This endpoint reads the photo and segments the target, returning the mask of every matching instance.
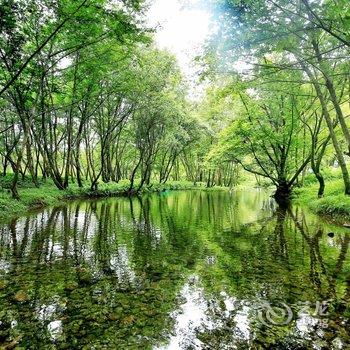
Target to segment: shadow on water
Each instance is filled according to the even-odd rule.
[[[349,252],[350,232],[327,223],[299,208],[279,208],[266,192],[253,190],[238,192],[176,192],[165,195],[153,195],[140,198],[115,198],[93,201],[78,201],[16,220],[0,228],[0,344],[6,348],[22,347],[28,349],[116,348],[125,349],[265,349],[269,348],[284,349],[346,349],[350,347],[349,338],[350,263]]]

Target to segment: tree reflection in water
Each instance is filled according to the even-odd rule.
[[[277,208],[269,195],[261,191],[230,192],[192,192],[176,192],[168,195],[75,202],[15,220],[0,228],[0,340],[3,346],[19,346],[30,349],[47,348],[69,349],[74,348],[228,348],[307,348],[312,345],[321,348],[349,347],[350,260],[348,252],[350,233],[326,223],[298,208]],[[294,316],[291,323],[281,326],[265,325],[258,317],[266,302],[276,306],[282,302],[291,306]],[[326,319],[313,314],[316,301],[329,301]],[[334,232],[334,238],[328,237],[327,232]]]

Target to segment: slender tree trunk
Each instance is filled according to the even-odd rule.
[[[14,165],[13,171],[14,173],[13,182],[12,180],[11,189],[12,197],[15,199],[19,200],[20,199],[17,187],[18,182],[21,163],[28,139],[28,131],[24,125],[24,132],[21,149],[20,150],[18,156],[17,161]]]
[[[320,85],[317,80],[313,75],[309,68],[302,62],[300,63],[306,73],[309,77],[312,82],[315,89],[322,108],[322,112],[325,118],[329,131],[330,135],[336,154],[337,159],[342,173],[344,185],[344,191],[346,195],[350,195],[350,179],[344,156],[335,133],[332,120],[327,108],[327,105],[321,89]]]

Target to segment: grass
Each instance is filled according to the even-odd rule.
[[[5,177],[0,177],[0,221],[5,221],[23,215],[31,210],[59,204],[64,200],[82,198],[106,197],[117,196],[124,196],[129,187],[129,181],[125,180],[115,183],[100,183],[98,191],[91,191],[87,183],[82,189],[73,183],[67,190],[63,191],[58,190],[50,180],[44,181],[40,180],[40,188],[35,188],[29,178],[20,179],[19,186],[20,200],[18,201],[11,198],[9,188],[11,184],[12,176],[9,175]],[[339,221],[350,221],[350,196],[345,196],[343,192],[343,183],[340,171],[337,169],[327,169],[324,173],[326,184],[325,196],[322,198],[317,198],[318,183],[313,174],[307,175],[304,181],[304,186],[300,188],[295,188],[293,202],[299,204],[304,205],[311,209],[314,213],[327,216]],[[197,183],[195,186],[192,182],[186,181],[171,181],[165,184],[153,183],[142,190],[142,193],[160,192],[170,190],[191,190],[195,189],[216,190],[222,190],[226,188],[216,186],[208,189],[205,187],[205,183]],[[245,189],[246,186],[239,186]]]
[[[7,221],[12,218],[26,214],[28,211],[45,207],[61,204],[63,200],[83,198],[92,198],[103,197],[124,196],[129,188],[129,181],[125,180],[115,183],[100,183],[97,191],[91,191],[88,184],[80,189],[75,183],[71,184],[67,190],[62,191],[58,190],[50,180],[44,181],[40,180],[40,188],[35,188],[29,178],[20,179],[19,188],[20,200],[11,199],[10,188],[12,178],[11,174],[4,177],[0,177],[0,221]],[[142,189],[142,193],[151,193],[172,190],[186,190],[199,189],[212,190],[225,189],[221,187],[206,188],[204,183],[197,183],[195,186],[192,182],[186,181],[170,181],[165,184],[154,183]],[[135,186],[137,189],[137,181]]]
[[[344,187],[342,177],[340,172],[337,168],[333,170],[329,169],[324,174],[326,185],[324,198],[318,198],[317,194],[318,190],[318,183],[312,174],[308,175],[305,180],[304,187],[295,189],[293,202],[309,207],[314,212],[317,214],[327,216],[338,221],[350,221],[350,196],[346,196],[344,193]]]

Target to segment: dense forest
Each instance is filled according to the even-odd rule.
[[[99,184],[129,180],[127,193],[131,194],[155,183],[184,180],[203,183],[208,187],[216,185],[230,187],[244,180],[246,171],[253,174],[259,184],[273,184],[276,188],[276,199],[288,199],[294,187],[302,185],[305,176],[312,172],[319,183],[318,196],[324,196],[326,186],[323,169],[332,166],[339,167],[345,195],[350,195],[350,179],[348,164],[350,148],[350,131],[348,126],[350,85],[349,66],[350,26],[350,6],[347,0],[325,1],[321,2],[308,0],[210,1],[206,3],[212,13],[213,29],[204,51],[196,60],[207,92],[199,99],[193,99],[173,54],[157,47],[153,40],[154,29],[147,24],[146,15],[149,4],[142,1],[83,0],[79,1],[40,1],[2,0],[0,10],[0,84],[1,134],[0,143],[1,175],[12,174],[10,189],[13,198],[19,199],[18,180],[27,176],[37,188],[42,180],[49,179],[62,191],[73,184],[97,191]]]
[[[350,349],[350,0],[0,0],[0,350],[23,349],[112,349],[179,350]]]

